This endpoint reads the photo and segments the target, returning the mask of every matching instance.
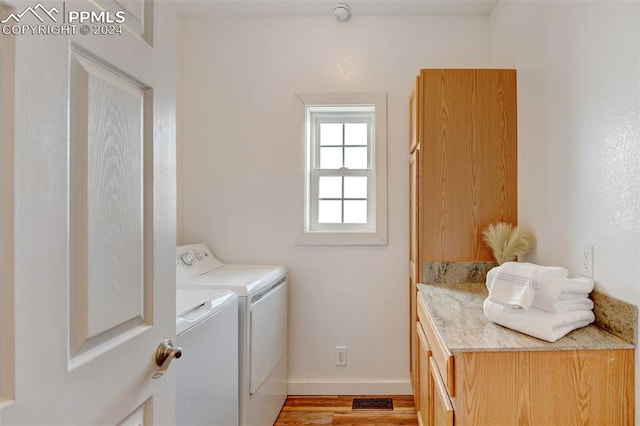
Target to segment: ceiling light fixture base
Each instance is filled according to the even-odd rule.
[[[351,9],[349,5],[345,3],[338,3],[334,8],[334,16],[335,14],[337,20],[342,22],[346,21],[350,18],[351,14]]]

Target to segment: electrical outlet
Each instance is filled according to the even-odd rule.
[[[593,245],[587,245],[583,247],[581,259],[581,275],[593,278]]]
[[[347,364],[347,347],[345,346],[336,346],[335,351],[335,365],[338,366],[346,366]]]

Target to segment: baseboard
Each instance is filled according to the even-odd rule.
[[[291,395],[412,395],[412,389],[410,381],[394,382],[310,382],[294,382],[290,381],[288,384],[288,394]]]

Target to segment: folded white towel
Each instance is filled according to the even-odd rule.
[[[539,284],[541,286],[537,289],[532,306],[549,311],[553,311],[558,309],[555,305],[561,300],[580,299],[586,292],[587,296],[594,288],[594,280],[588,277],[568,278],[555,278],[545,280]]]
[[[493,302],[488,297],[484,302],[483,307],[484,313],[489,320],[504,326],[531,336],[550,342],[554,342],[574,330],[585,326],[593,322],[595,319],[594,313],[590,310],[571,311],[560,313],[552,313],[533,308],[525,312],[510,312],[508,308]]]
[[[496,275],[500,269],[500,265],[491,269],[487,272],[486,281],[486,286],[488,290],[490,290]]]
[[[572,299],[587,298],[589,297],[589,293],[565,293],[561,292],[558,298],[558,301],[570,300]]]
[[[495,302],[513,309],[520,309],[527,310],[532,306],[536,293],[537,289],[541,287],[541,283],[554,278],[559,279],[567,277],[568,272],[565,268],[542,266],[530,263],[522,262],[506,262],[500,266],[489,271],[487,278],[487,285],[489,288],[490,299]]]
[[[498,268],[492,276],[493,279],[489,291],[490,299],[495,302],[513,309],[528,309],[531,305],[535,296],[535,291],[539,284],[535,280],[535,269],[531,264],[527,263],[518,264],[515,262],[506,262]]]
[[[531,307],[537,308],[551,312],[565,312],[571,310],[593,309],[593,302],[588,298],[589,294],[594,288],[594,282],[592,278],[585,277],[571,278],[560,278],[552,276],[541,279],[535,292]],[[486,281],[487,289],[490,291],[498,273],[501,269],[500,265],[499,267],[495,267],[488,271]],[[511,308],[513,312],[523,311],[522,307],[506,306]]]
[[[539,309],[543,311],[554,313],[562,313],[570,311],[589,310],[593,310],[595,303],[587,297],[582,297],[578,298],[574,298],[565,300],[559,300],[548,308],[544,308],[536,307],[535,302],[530,309],[526,310],[519,308],[513,308],[502,305],[505,312],[518,313],[526,313],[533,309]]]
[[[565,300],[560,300],[553,304],[550,308],[546,309],[538,306],[538,308],[548,312],[561,313],[570,311],[589,310],[593,310],[594,304],[592,300],[586,297],[577,298]],[[534,303],[533,307],[536,307],[535,302]]]

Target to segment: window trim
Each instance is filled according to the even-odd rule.
[[[299,204],[302,209],[299,215],[298,225],[301,232],[296,241],[299,245],[387,245],[387,239],[387,128],[386,93],[324,93],[322,94],[296,94],[294,98],[295,102],[295,141],[299,170]],[[329,112],[338,108],[348,113],[350,105],[356,110],[366,106],[374,107],[375,124],[371,130],[374,147],[369,154],[373,165],[369,185],[376,188],[368,194],[372,198],[371,226],[346,225],[332,226],[322,226],[312,230],[310,226],[310,184],[314,183],[307,167],[316,156],[310,151],[307,141],[311,136],[308,124],[309,110],[316,112]]]

